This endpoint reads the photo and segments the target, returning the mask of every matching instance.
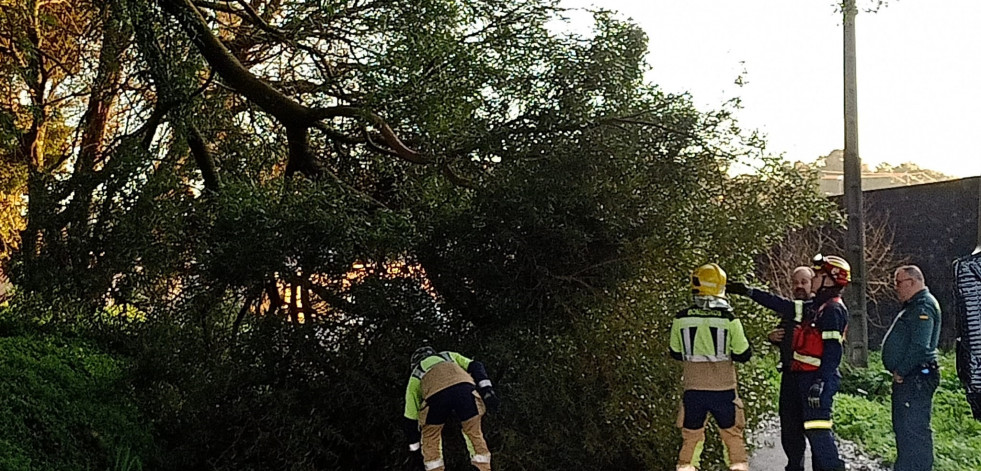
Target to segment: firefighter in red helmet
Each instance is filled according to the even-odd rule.
[[[727,285],[728,293],[748,296],[756,302],[779,313],[787,319],[793,319],[795,326],[793,332],[793,356],[790,368],[796,378],[802,428],[811,447],[814,471],[844,471],[844,462],[840,459],[832,430],[832,411],[833,399],[840,386],[840,374],[838,370],[843,354],[843,343],[849,315],[840,297],[842,291],[850,281],[850,265],[842,257],[816,255],[812,266],[816,275],[812,278],[811,287],[814,297],[807,301],[793,301],[761,290],[750,288],[740,282]],[[803,463],[788,463],[787,470],[803,470]]]

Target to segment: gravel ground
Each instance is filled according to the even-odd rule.
[[[750,470],[755,471],[783,471],[786,464],[786,458],[780,445],[778,420],[776,417],[763,421],[759,429],[749,435],[749,441],[755,446],[750,461]],[[849,471],[885,471],[889,469],[876,459],[864,454],[855,443],[838,438],[839,452]],[[812,471],[810,452],[808,448],[805,458],[806,471]]]

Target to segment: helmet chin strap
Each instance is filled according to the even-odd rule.
[[[817,295],[827,291],[827,290],[835,287],[836,285],[835,283],[828,274],[822,272],[815,276],[821,276],[822,278],[821,285],[815,294]],[[826,282],[830,281],[833,283],[829,286]]]
[[[833,278],[826,276],[826,280],[831,280],[831,285],[828,285],[824,280],[818,289],[814,297],[815,301],[822,303],[827,300],[841,295],[842,291],[844,287],[836,284]]]

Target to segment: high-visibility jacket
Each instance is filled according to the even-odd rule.
[[[818,371],[821,367],[825,349],[825,340],[834,340],[840,343],[843,341],[844,327],[840,330],[837,322],[822,322],[823,313],[832,302],[841,306],[841,297],[836,297],[826,301],[815,310],[809,312],[810,316],[798,324],[793,333],[793,360],[791,364],[791,371]]]
[[[475,384],[477,388],[492,387],[491,382],[482,363],[463,356],[455,352],[443,351],[423,359],[413,370],[406,387],[403,425],[404,431],[409,442],[418,449],[420,438],[420,412],[424,406],[424,401],[433,395],[452,386],[463,383]]]
[[[734,316],[731,307],[720,299],[717,304],[711,307],[692,307],[678,312],[672,324],[670,346],[670,353],[672,357],[683,362],[683,384],[685,390],[701,390],[718,391],[736,388],[736,375],[733,360],[743,362],[748,361],[751,356],[750,345],[740,321]]]
[[[491,385],[484,366],[480,362],[472,360],[455,352],[444,351],[426,358],[413,370],[406,387],[404,416],[408,419],[417,420],[424,400],[436,393],[456,384],[465,383],[474,384],[478,387],[486,387]]]
[[[842,344],[848,321],[848,315],[846,307],[832,291],[819,292],[813,299],[805,301],[794,301],[757,289],[750,289],[747,294],[754,301],[779,313],[785,321],[792,320],[797,323],[794,333],[806,326],[816,330],[808,329],[810,340],[806,342],[809,346],[815,344],[818,339],[815,331],[820,334],[820,339],[823,343],[820,353],[810,347],[804,351],[793,350],[795,360],[791,360],[791,371],[817,371],[822,379],[837,374],[843,351]],[[808,369],[803,370],[801,364],[809,364]],[[793,342],[794,335],[789,336]]]

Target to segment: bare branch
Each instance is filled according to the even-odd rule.
[[[188,125],[186,136],[191,153],[201,172],[205,184],[205,188],[217,194],[220,190],[220,180],[212,154],[202,135],[195,125]]]
[[[297,102],[250,72],[214,34],[192,0],[159,0],[164,9],[176,18],[213,69],[225,83],[280,121],[286,127],[289,150],[289,158],[286,174],[290,175],[298,171],[313,177],[319,176],[322,170],[315,160],[308,146],[307,138],[308,128],[315,127],[326,132],[327,127],[316,125],[319,120],[337,117],[346,117],[359,119],[368,122],[379,130],[386,145],[400,158],[415,163],[430,163],[431,159],[407,147],[397,136],[385,120],[376,114],[359,107],[349,106],[340,106],[325,108],[309,108]],[[251,7],[251,14],[268,26]]]
[[[263,30],[276,35],[285,35],[281,30],[274,28],[266,21],[244,0],[237,0],[237,3],[242,7],[254,24]]]
[[[239,61],[214,34],[191,0],[160,0],[163,8],[178,19],[181,25],[187,32],[191,40],[212,67],[222,78],[224,82],[272,115],[285,125],[305,126],[309,124],[308,108],[292,100],[250,72]]]
[[[449,162],[444,162],[441,167],[442,174],[453,184],[459,186],[466,188],[475,188],[474,182],[470,180],[459,175],[455,172],[449,164]]]
[[[358,118],[366,121],[378,128],[386,144],[391,148],[395,155],[413,163],[426,164],[431,163],[432,159],[417,152],[407,147],[397,136],[385,120],[376,114],[359,107],[349,106],[336,106],[325,108],[316,108],[310,110],[310,116],[314,119],[320,120],[335,117],[345,117]]]
[[[366,139],[344,134],[333,129],[323,122],[314,122],[313,127],[324,133],[330,140],[350,145],[363,144],[367,144]]]
[[[202,0],[196,0],[192,3],[197,7],[215,11],[219,11],[231,14],[240,15],[244,12],[233,7],[227,3]]]
[[[400,157],[396,152],[390,149],[384,147],[379,144],[373,139],[371,134],[368,130],[364,129],[363,134],[368,148],[378,153],[385,155],[396,157]]]

